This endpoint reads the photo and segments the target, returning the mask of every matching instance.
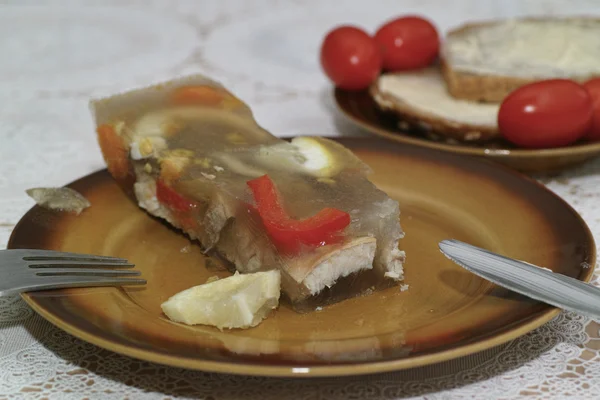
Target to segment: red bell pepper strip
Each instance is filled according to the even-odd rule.
[[[258,211],[262,218],[268,219],[269,221],[278,222],[289,220],[289,216],[283,207],[280,200],[280,196],[274,184],[267,174],[263,176],[249,181],[247,183],[251,190],[258,209]]]
[[[197,203],[183,196],[178,193],[164,182],[159,179],[156,183],[156,192],[157,200],[162,204],[176,211],[184,212],[189,211],[197,207]]]
[[[288,253],[297,253],[302,245],[318,246],[334,242],[339,238],[339,233],[350,224],[350,215],[343,211],[332,208],[326,208],[311,217],[300,220],[291,218],[284,209],[278,192],[273,182],[267,174],[263,176],[247,182],[253,194],[258,213],[269,235],[279,250]]]
[[[294,227],[302,242],[307,244],[318,245],[324,242],[328,242],[332,240],[336,233],[340,232],[350,224],[350,215],[340,210],[332,208],[325,208],[315,215],[306,219],[298,221],[294,221],[295,225]]]

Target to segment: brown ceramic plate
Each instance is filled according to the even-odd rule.
[[[119,256],[132,260],[148,281],[147,287],[70,289],[23,294],[23,298],[46,319],[77,337],[113,351],[155,362],[195,369],[254,375],[285,376],[327,376],[373,373],[430,364],[486,349],[522,335],[556,316],[559,310],[498,288],[448,261],[438,250],[438,241],[453,237],[587,281],[592,275],[595,257],[594,242],[588,228],[575,211],[550,191],[523,176],[491,163],[417,147],[399,145],[376,139],[348,139],[340,140],[373,168],[372,180],[402,205],[402,224],[407,234],[401,245],[407,252],[406,274],[407,292],[396,287],[364,297],[353,299],[301,316],[283,305],[257,328],[222,332],[206,325],[193,327],[172,323],[161,314],[160,303],[178,291],[203,282],[211,275],[228,275],[209,266],[218,261],[204,257],[198,248],[185,237],[142,211],[123,193],[104,170],[85,177],[69,185],[86,196],[93,205],[78,216],[48,211],[38,206],[29,211],[17,226],[10,240],[9,248],[41,248]]]
[[[334,94],[337,106],[348,119],[364,129],[376,135],[392,141],[420,146],[457,154],[481,157],[497,162],[526,173],[539,173],[556,172],[582,163],[600,155],[600,142],[592,143],[584,143],[558,148],[533,150],[516,148],[506,141],[499,140],[480,145],[470,144],[455,144],[432,140],[415,131],[404,130],[399,128],[399,120],[390,113],[382,112],[367,91],[346,91],[336,88]]]

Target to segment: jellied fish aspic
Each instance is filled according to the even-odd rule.
[[[120,94],[91,102],[99,143],[109,171],[117,181],[133,190],[139,206],[152,215],[163,219],[198,241],[202,248],[228,260],[233,269],[245,273],[278,269],[281,273],[281,291],[295,308],[301,311],[394,285],[403,280],[404,252],[399,249],[399,241],[403,236],[399,221],[399,205],[368,180],[369,168],[348,149],[333,141],[317,137],[298,137],[289,142],[276,137],[259,126],[247,105],[217,83],[202,76],[192,76]]]

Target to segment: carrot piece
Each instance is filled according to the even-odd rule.
[[[105,161],[109,171],[114,178],[118,180],[126,178],[130,172],[130,164],[128,158],[128,151],[122,138],[118,136],[118,135],[112,125],[104,124],[97,127],[97,135],[99,144]]]
[[[220,106],[224,100],[226,95],[221,89],[210,86],[185,86],[177,89],[172,93],[171,98],[172,102],[177,105],[195,105],[216,106]]]

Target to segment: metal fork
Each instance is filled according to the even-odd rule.
[[[132,276],[139,276],[141,272],[121,269],[135,267],[125,259],[113,257],[53,251],[49,250],[19,249],[10,250],[0,250],[0,296],[15,294],[27,291],[32,291],[72,287],[113,286],[145,284],[146,280],[138,278],[128,278]],[[110,267],[119,269],[101,269],[101,267]]]

